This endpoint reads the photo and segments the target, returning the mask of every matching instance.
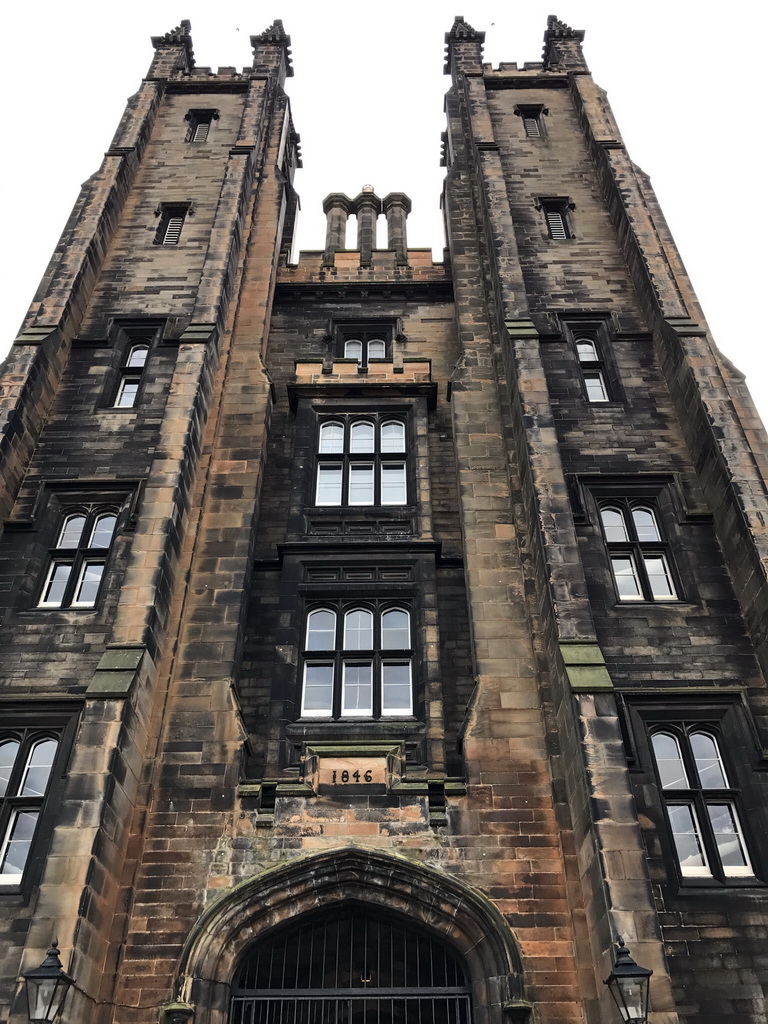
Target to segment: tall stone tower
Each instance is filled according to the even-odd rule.
[[[629,159],[604,94],[591,80],[577,31],[550,17],[541,63],[482,65],[483,34],[458,17],[447,35],[446,260],[407,243],[408,196],[399,192],[328,195],[325,248],[291,257],[299,146],[283,84],[291,73],[290,40],[279,21],[253,40],[252,68],[196,68],[188,22],[153,41],[155,56],[98,172],[86,183],[2,374],[0,608],[0,1023],[29,1021],[22,974],[38,966],[54,938],[72,984],[59,1020],[71,1024],[610,1024],[621,1019],[607,986],[620,936],[651,975],[649,1019],[656,1024],[765,1024],[768,855],[768,581],[768,451],[742,377],[715,348],[646,176]],[[376,248],[378,218],[387,218],[388,248]],[[357,214],[357,241],[345,238],[350,214]]]

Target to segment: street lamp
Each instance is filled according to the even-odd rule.
[[[621,1014],[622,1021],[626,1024],[647,1024],[649,989],[649,980],[653,971],[638,965],[630,955],[629,950],[625,945],[623,939],[619,937],[615,949],[614,967],[609,977],[605,982]]]
[[[29,1024],[49,1024],[58,1017],[68,991],[73,984],[73,979],[64,972],[59,956],[58,941],[54,940],[45,958],[40,966],[23,973],[28,1003]]]

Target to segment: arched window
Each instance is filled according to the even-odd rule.
[[[368,360],[377,359],[385,359],[386,347],[384,340],[380,339],[372,339],[368,341]]]
[[[605,507],[601,509],[601,519],[606,538],[609,543],[618,542],[625,542],[629,540],[622,511],[620,509],[611,507]]]
[[[344,352],[345,358],[354,359],[360,363],[363,359],[363,341],[355,339],[350,339],[345,342]]]
[[[336,640],[336,613],[330,609],[322,608],[313,611],[309,614],[307,624],[306,649],[326,651],[335,650]]]
[[[652,509],[645,507],[640,506],[632,508],[632,518],[639,543],[648,542],[661,542],[661,537],[658,528],[655,515]]]
[[[616,499],[609,504],[600,505],[600,517],[619,601],[674,601],[678,598],[667,547],[662,536],[655,510],[648,505]]]
[[[57,545],[58,548],[77,548],[83,533],[87,517],[84,514],[78,513],[66,517],[60,533]]]
[[[142,342],[131,346],[128,350],[119,371],[120,376],[113,404],[114,408],[129,409],[136,405],[142,380],[150,349],[149,343]]]
[[[22,728],[17,735],[0,735],[0,885],[20,885],[30,857],[45,798],[50,786],[52,773],[59,747],[59,740],[51,736],[39,736],[39,730]]]
[[[349,651],[354,650],[373,650],[373,614],[369,610],[357,608],[346,612],[344,630],[344,649]]]
[[[409,922],[383,916],[357,907],[347,907],[301,919],[252,947],[240,963],[233,979],[230,1024],[270,1024],[285,1021],[300,1024],[469,1024],[471,1020],[470,990],[464,967],[458,955],[446,943]]]
[[[695,724],[680,723],[677,727],[660,729],[652,733],[651,742],[656,768],[664,800],[671,839],[682,879],[703,878],[724,881],[753,875],[738,809],[738,792],[730,786],[719,743],[711,732]]]
[[[371,421],[365,420],[352,422],[350,430],[350,445],[349,449],[351,454],[362,453],[371,453],[375,450],[374,437],[374,425]]]
[[[365,369],[371,360],[380,359],[386,359],[388,347],[391,343],[391,333],[380,326],[373,328],[353,327],[341,328],[343,340],[343,354],[345,358],[356,360],[361,368]],[[344,337],[349,332],[350,336]]]
[[[413,655],[410,612],[404,607],[382,607],[383,602],[371,602],[371,608],[339,603],[337,611],[331,608],[312,609],[307,616],[302,693],[302,718],[357,718],[410,717],[413,713],[413,684],[412,669]],[[340,638],[337,634],[338,616],[343,621]]]
[[[342,453],[344,450],[344,427],[343,422],[332,420],[321,423],[319,439],[319,452],[324,454],[335,453]]]
[[[405,426],[402,421],[388,420],[381,423],[381,449],[382,453],[396,453],[405,451]]]
[[[590,362],[597,361],[598,356],[595,342],[589,339],[581,338],[576,339],[576,348],[578,356],[580,362]]]
[[[90,608],[95,606],[105,569],[108,553],[113,539],[118,517],[115,511],[92,506],[86,511],[80,510],[64,515],[63,522],[58,534],[55,548],[51,550],[48,568],[38,602],[38,608]]]
[[[399,419],[382,419],[375,413],[363,419],[358,416],[320,422],[314,499],[317,506],[349,506],[366,507],[390,505],[406,505],[408,496],[407,491],[405,422]]]
[[[601,403],[609,401],[609,396],[606,384],[606,377],[596,338],[584,336],[577,336],[574,340],[584,388],[584,395],[589,403]]]
[[[129,351],[125,366],[131,368],[143,368],[146,363],[149,350],[149,346],[144,344],[132,346]]]

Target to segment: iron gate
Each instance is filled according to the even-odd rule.
[[[234,979],[230,1024],[471,1024],[470,998],[464,970],[456,954],[447,945],[426,932],[399,921],[372,916],[358,909],[302,921],[252,948],[240,966]]]

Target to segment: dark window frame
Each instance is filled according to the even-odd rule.
[[[192,216],[194,209],[193,204],[188,202],[178,203],[167,203],[163,202],[157,207],[156,214],[160,219],[154,239],[154,245],[168,247],[181,245],[181,236],[188,217]]]
[[[218,120],[220,116],[219,110],[215,108],[193,108],[186,113],[185,119],[189,124],[189,129],[186,138],[187,142],[197,145],[204,144],[209,140],[210,130],[213,121]]]
[[[392,361],[392,351],[396,328],[396,323],[393,319],[381,321],[366,321],[342,322],[334,324],[335,357],[341,359],[356,359],[360,371],[365,371],[374,360]],[[384,355],[370,357],[368,350],[369,342],[384,341]],[[347,344],[354,341],[360,341],[362,349],[360,359],[347,354]]]
[[[695,695],[647,693],[637,690],[619,694],[620,715],[628,761],[641,816],[645,819],[644,832],[656,838],[649,848],[651,863],[660,862],[670,896],[689,897],[700,893],[710,896],[720,893],[733,897],[743,889],[765,888],[766,836],[768,832],[768,806],[766,802],[765,759],[761,760],[758,736],[744,692],[733,688],[726,694],[713,687],[711,694],[698,691]],[[754,875],[725,875],[719,868],[719,858],[715,858],[712,876],[684,874],[679,864],[666,804],[680,802],[687,794],[683,791],[663,790],[651,739],[654,733],[683,729],[711,734],[716,740],[730,786],[726,794],[737,810],[746,850]],[[716,845],[710,836],[706,842]]]
[[[30,701],[10,706],[0,704],[0,744],[9,739],[18,739],[21,743],[5,795],[0,798],[0,855],[4,847],[14,811],[28,809],[37,811],[39,815],[20,881],[4,882],[0,874],[0,895],[27,894],[40,879],[56,822],[56,810],[60,805],[81,705],[43,705]],[[43,797],[21,796],[17,791],[32,745],[49,738],[56,739],[58,745]]]
[[[536,209],[542,213],[549,241],[567,241],[575,238],[574,227],[571,212],[575,209],[575,205],[569,197],[560,197],[542,196],[536,200]]]
[[[41,611],[77,611],[92,612],[99,604],[115,539],[122,526],[124,504],[113,501],[96,499],[90,502],[85,500],[71,501],[62,504],[58,510],[53,545],[49,548],[40,579],[35,608]],[[83,602],[78,600],[88,565],[102,567],[93,601]],[[93,540],[96,527],[101,518],[114,516],[115,520],[108,546],[93,546],[88,542]],[[77,517],[84,517],[84,522],[75,544],[65,544],[67,523]],[[47,600],[54,587],[58,568],[70,568],[64,581],[60,600]]]
[[[410,479],[409,448],[409,417],[405,412],[383,409],[378,409],[371,412],[340,412],[324,411],[317,419],[315,447],[315,469],[312,480],[312,492],[310,505],[315,508],[376,509],[400,509],[409,507],[413,484]],[[382,477],[385,466],[402,466],[405,493],[403,502],[382,502]],[[371,465],[373,492],[373,501],[369,503],[350,502],[351,479],[355,466],[361,467]],[[322,467],[338,467],[340,471],[340,501],[321,504],[318,500]],[[369,422],[373,428],[374,443],[372,452],[353,452],[351,442],[352,426]],[[387,452],[382,450],[382,427],[388,423],[402,424],[404,438],[402,452]],[[321,452],[323,428],[332,423],[342,423],[343,436],[341,452]]]
[[[606,551],[617,604],[623,606],[641,603],[658,604],[676,604],[684,600],[679,575],[676,570],[662,512],[656,497],[642,494],[631,495],[620,494],[613,492],[595,494],[599,525]],[[654,594],[651,575],[647,570],[646,558],[660,558],[666,569],[666,575],[674,592],[672,596],[662,596]],[[638,596],[621,595],[614,559],[629,560],[634,570],[632,577],[637,582],[640,592]],[[633,511],[647,510],[652,513],[659,539],[647,540],[640,538]],[[622,515],[626,539],[622,540],[609,539],[602,512],[609,510],[617,510]]]
[[[525,138],[542,139],[546,138],[547,134],[544,117],[549,114],[549,109],[542,104],[522,104],[515,107],[514,113],[520,118],[523,126]]]
[[[416,650],[414,642],[415,618],[413,597],[387,596],[361,599],[350,594],[345,596],[317,598],[307,602],[302,625],[302,649],[299,682],[300,698],[298,704],[300,720],[308,722],[338,722],[342,723],[414,720],[417,703],[417,679]],[[344,694],[345,667],[354,665],[371,664],[372,708],[370,713],[359,714],[345,713],[343,706]],[[408,662],[410,674],[410,710],[387,714],[383,710],[383,668],[387,663],[402,664]],[[332,704],[330,714],[310,714],[305,708],[305,695],[307,668],[315,665],[332,665]],[[382,637],[382,623],[385,613],[400,609],[408,613],[410,646],[406,648],[384,648]],[[373,646],[365,649],[345,646],[346,616],[357,609],[372,614],[372,632]],[[335,615],[333,648],[324,649],[308,647],[308,632],[311,615],[322,610],[332,611]]]

